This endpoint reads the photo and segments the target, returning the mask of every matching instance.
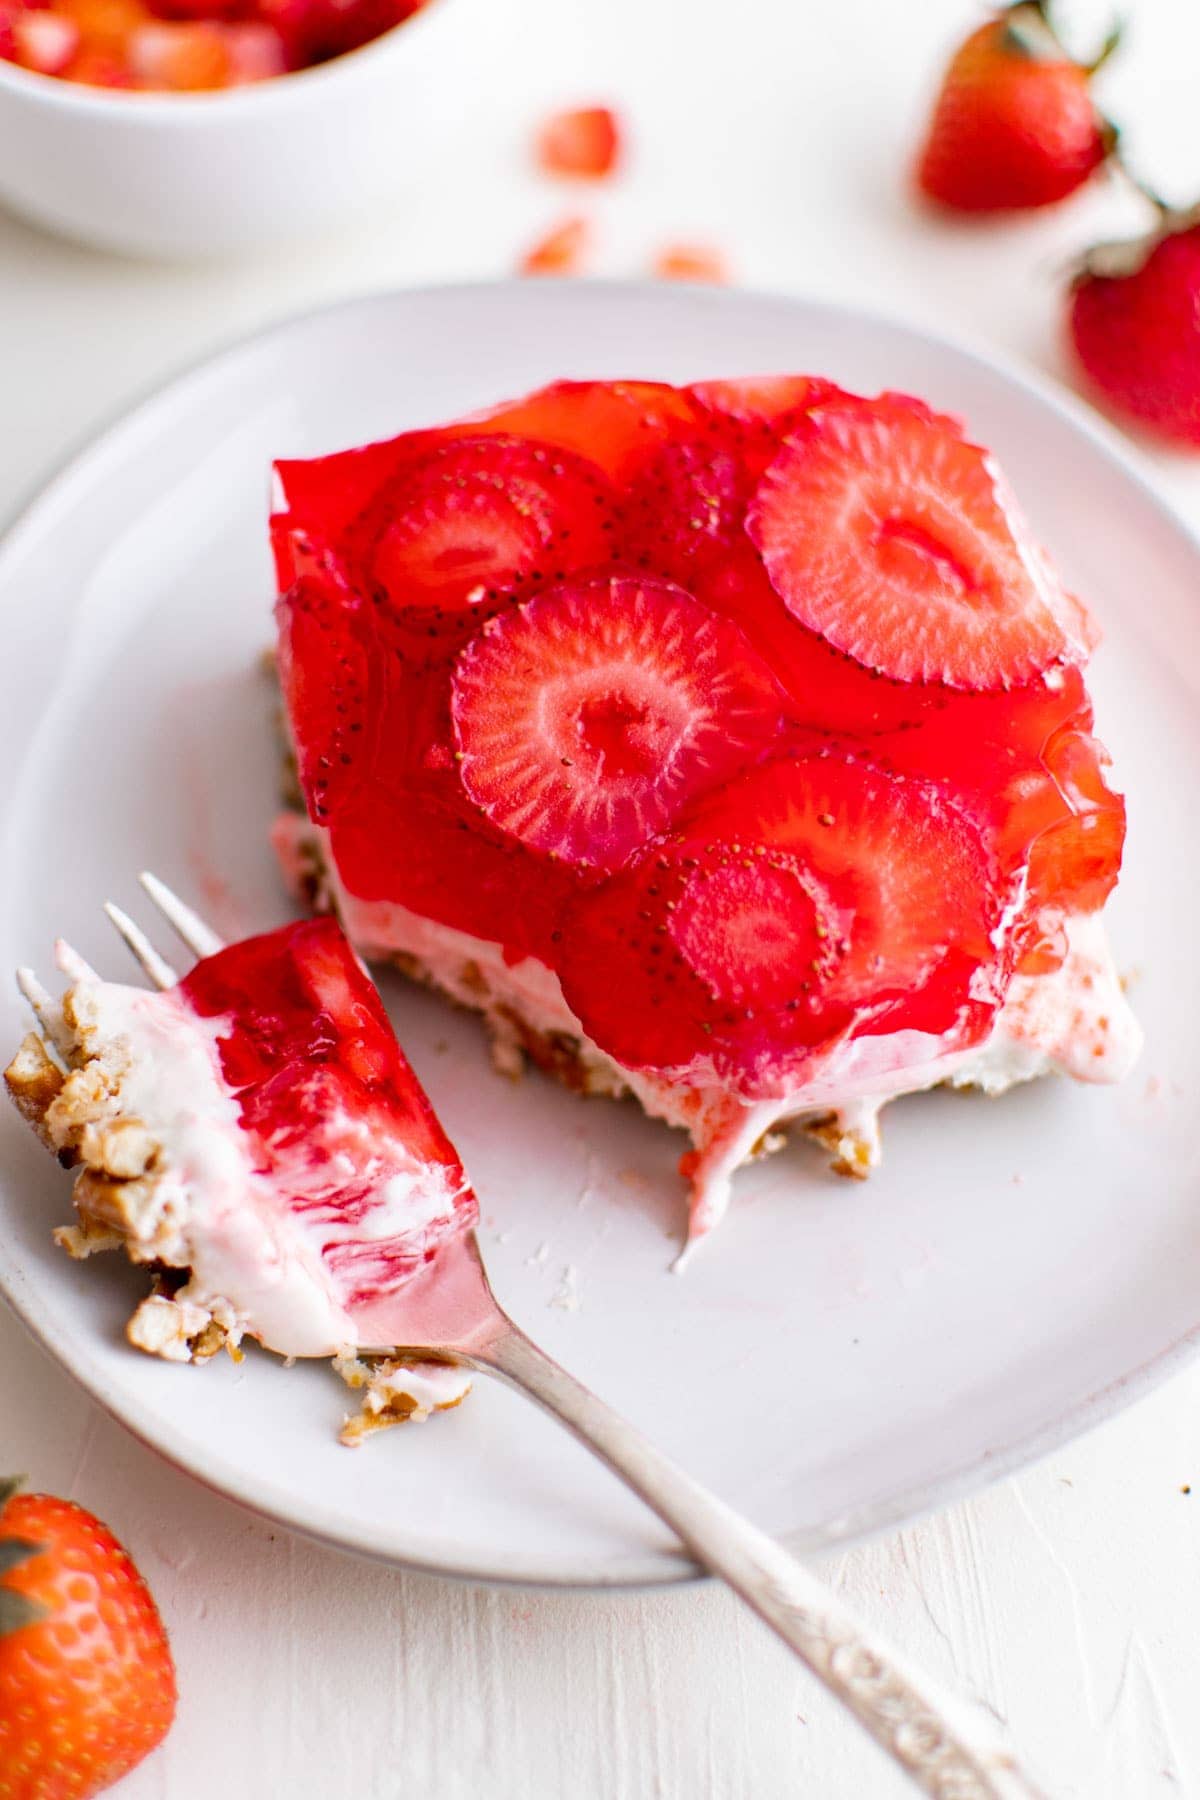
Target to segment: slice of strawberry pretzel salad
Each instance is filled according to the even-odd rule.
[[[363,956],[391,962],[486,1017],[501,1067],[513,1073],[525,1057],[584,1092],[635,1095],[647,1111],[689,1132],[690,1235],[706,1233],[726,1209],[733,1171],[796,1122],[826,1145],[839,1172],[864,1176],[879,1160],[878,1112],[888,1099],[948,1082],[993,1093],[1053,1069],[1089,1082],[1121,1079],[1141,1040],[1117,980],[1099,915],[1119,876],[1125,804],[1110,788],[1083,671],[1098,634],[1084,606],[1064,589],[994,461],[956,421],[903,394],[864,399],[819,378],[802,376],[698,383],[561,382],[483,416],[277,469],[278,660],[289,750],[288,809],[275,825],[275,845],[292,886],[316,907],[333,909]]]

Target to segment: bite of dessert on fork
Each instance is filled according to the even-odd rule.
[[[41,1028],[27,1035],[4,1074],[10,1096],[50,1150],[74,1171],[75,1222],[54,1233],[59,1244],[76,1259],[117,1247],[152,1273],[152,1289],[132,1314],[126,1333],[136,1347],[171,1361],[200,1362],[252,1335],[288,1357],[329,1357],[361,1402],[342,1435],[351,1443],[373,1428],[454,1406],[470,1388],[469,1373],[451,1364],[374,1354],[360,1343],[353,1308],[364,1293],[391,1295],[422,1273],[445,1244],[475,1223],[478,1207],[467,1176],[392,1033],[379,996],[332,919],[298,922],[227,947],[162,882],[142,876],[147,893],[200,961],[181,979],[127,915],[110,905],[108,914],[154,984],[153,990],[105,981],[60,939],[55,958],[69,985],[57,1001],[28,969],[17,977]]]

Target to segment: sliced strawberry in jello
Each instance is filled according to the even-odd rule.
[[[697,433],[672,437],[655,446],[631,473],[616,541],[622,554],[649,571],[688,583],[699,567],[740,552],[745,544],[743,526],[750,489],[741,457],[718,433]]]
[[[700,563],[710,568],[718,556],[734,565],[723,584],[727,592],[733,591],[752,552],[744,530],[748,506],[758,482],[779,451],[780,440],[802,425],[810,410],[843,401],[855,404],[855,397],[818,377],[761,377],[741,381],[700,383],[687,390],[702,410],[690,427],[681,421],[664,440],[657,441],[628,472],[621,547],[641,565],[687,582]],[[878,408],[938,420],[922,401],[889,392],[873,403]],[[942,420],[953,431],[958,422]],[[728,609],[736,614],[737,600]]]
[[[778,593],[799,621],[855,660],[897,680],[939,682],[971,691],[1019,686],[1056,661],[1082,659],[1089,647],[1080,637],[1078,612],[1054,580],[994,462],[986,452],[960,438],[943,419],[899,406],[885,396],[883,402],[837,402],[808,414],[765,475],[748,514],[748,528]]]
[[[743,476],[743,513],[759,479],[779,451],[780,443],[813,407],[847,397],[834,383],[815,376],[765,376],[697,383],[685,390],[700,408],[698,434],[737,456]]]
[[[953,782],[965,808],[981,823],[1004,870],[1028,869],[1026,912],[1032,917],[1049,905],[1061,913],[1095,911],[1116,883],[1124,837],[1124,802],[1109,790],[1103,773],[1109,759],[1092,734],[1092,711],[1081,671],[1067,666],[1006,694],[946,693],[907,728],[875,740],[871,754],[888,768]],[[899,692],[936,693],[936,689],[900,688]]]
[[[962,420],[950,415],[936,413],[922,399],[890,389],[870,402],[823,377],[778,375],[737,378],[693,384],[687,391],[719,422],[736,437],[748,468],[758,477],[779,451],[781,441],[813,410],[838,403],[869,404],[878,412],[892,411],[916,415],[928,421],[939,422],[955,435],[963,435]]]
[[[461,438],[437,445],[414,461],[403,463],[347,532],[346,553],[351,570],[394,609],[466,610],[491,594],[517,592],[563,579],[574,569],[596,563],[611,553],[612,495],[597,466],[560,448],[528,439],[506,436]]]
[[[564,930],[561,976],[568,1002],[600,1046],[634,1067],[711,1072],[749,1097],[776,1094],[817,1046],[830,1047],[846,1035],[910,1029],[948,1034],[950,1041],[968,1044],[982,1036],[999,1000],[998,954],[990,938],[1005,900],[979,835],[943,787],[898,778],[845,758],[776,760],[746,774],[699,807],[665,845],[579,900]]]
[[[684,806],[766,751],[778,729],[781,697],[773,678],[737,628],[666,582],[620,577],[561,587],[493,620],[460,657],[454,675],[452,711],[464,792],[497,827],[529,846],[579,866],[612,869],[670,825]]]
[[[562,464],[594,484],[597,468],[624,484],[631,468],[664,438],[702,426],[707,416],[684,392],[663,384],[643,382],[558,382],[514,403],[437,430],[412,431],[385,441],[316,458],[276,462],[278,504],[272,518],[272,539],[281,591],[332,553],[340,556],[348,532],[362,514],[386,510],[395,499],[403,502],[404,490],[427,458],[432,461],[449,446],[484,439],[517,440],[544,454],[548,448],[567,453]],[[545,466],[532,470],[526,456],[523,479],[541,481]],[[554,478],[551,492],[563,497],[566,483]],[[503,463],[488,463],[492,475],[505,473]]]
[[[379,493],[400,466],[448,441],[454,434],[448,431],[409,432],[400,437],[312,459],[286,459],[275,462],[276,504],[271,517],[271,535],[279,588],[289,587],[298,575],[318,566],[340,544],[347,529]]]

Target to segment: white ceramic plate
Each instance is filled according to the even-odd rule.
[[[578,1099],[536,1076],[515,1087],[491,1073],[479,1025],[397,982],[386,990],[401,1036],[480,1189],[485,1252],[500,1298],[543,1344],[736,1505],[801,1548],[841,1543],[985,1482],[1093,1422],[1166,1372],[1191,1344],[1200,1305],[1200,1151],[1195,1126],[1200,860],[1192,816],[1200,779],[1200,554],[1108,431],[1028,378],[894,324],[812,303],[700,291],[533,284],[379,296],[298,320],[221,355],[138,408],[54,482],[0,551],[0,724],[8,800],[0,821],[0,968],[48,961],[56,930],[101,966],[124,976],[123,953],[98,913],[105,896],[138,906],[132,873],[147,863],[211,911],[226,931],[268,927],[287,912],[264,840],[274,801],[269,699],[253,665],[270,636],[271,582],[264,525],[270,458],[313,454],[441,419],[564,375],[688,378],[776,369],[816,370],[862,391],[900,386],[960,412],[1003,459],[1041,534],[1108,632],[1093,673],[1100,720],[1132,803],[1128,866],[1110,916],[1149,1039],[1144,1063],[1121,1091],[1046,1083],[999,1101],[943,1093],[897,1105],[886,1118],[886,1166],[868,1185],[841,1183],[802,1145],[743,1175],[734,1212],[682,1278],[668,1273],[681,1224],[680,1139],[627,1106]],[[348,1452],[335,1441],[346,1395],[327,1366],[283,1367],[262,1353],[200,1369],[162,1365],[127,1348],[120,1327],[144,1281],[115,1256],[76,1266],[50,1246],[50,1227],[68,1217],[68,1180],[3,1107],[0,1283],[37,1336],[131,1431],[216,1488],[305,1532],[392,1560],[473,1576],[601,1585],[688,1575],[665,1532],[569,1439],[518,1397],[484,1380],[459,1412]],[[4,984],[2,1043],[14,1043],[23,1021]],[[562,1305],[576,1270],[579,1309]]]

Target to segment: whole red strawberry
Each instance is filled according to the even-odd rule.
[[[1114,32],[1096,61],[1085,66],[1068,57],[1050,23],[1047,0],[1020,0],[966,38],[946,71],[917,171],[918,185],[927,196],[946,207],[971,213],[1035,208],[1056,203],[1075,191],[1105,161],[1115,142],[1115,129],[1097,110],[1090,95],[1090,78],[1117,45]]]
[[[0,1481],[0,1800],[88,1800],[124,1776],[162,1741],[173,1719],[177,1700],[174,1666],[163,1625],[147,1587],[125,1551],[102,1523],[74,1503],[41,1494],[18,1494],[16,1481]]]
[[[1159,227],[1141,240],[1098,247],[1087,257],[1070,295],[1068,321],[1073,346],[1089,378],[1113,406],[1174,441],[1200,447],[1200,207],[1181,213],[1160,205]]]

